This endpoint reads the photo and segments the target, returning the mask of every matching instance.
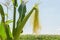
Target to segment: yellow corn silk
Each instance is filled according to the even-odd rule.
[[[39,24],[39,16],[38,18],[39,14],[38,5],[35,5],[36,10],[34,10],[34,18],[33,29],[33,33],[38,34],[39,34],[38,31],[41,27]]]

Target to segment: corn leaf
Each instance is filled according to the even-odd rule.
[[[10,26],[8,25],[6,25],[5,31],[6,29],[7,40],[12,40],[13,37],[11,31],[10,30]]]
[[[22,3],[22,0],[19,1]]]
[[[22,2],[18,9],[19,14],[19,18],[21,18],[21,22],[25,16],[26,10],[26,4],[23,3],[25,2]]]
[[[19,14],[19,18],[17,22],[17,28],[19,25],[21,21],[22,23],[23,18],[25,17],[26,9],[26,4],[25,6],[24,2],[22,2],[18,9]]]
[[[3,25],[5,24],[1,23],[0,24],[0,35],[1,39],[5,40],[7,36],[6,35],[5,30]]]
[[[13,5],[14,4],[14,0],[12,0]]]
[[[6,36],[8,38],[10,38],[9,32],[10,30],[8,29],[10,29],[8,25],[5,24],[5,15],[3,9],[3,8],[0,4],[0,13],[2,18],[2,22],[0,23],[4,23],[0,25],[0,27],[2,27],[0,30],[0,31],[3,30],[6,32]],[[1,32],[4,36],[5,34],[2,33],[4,31]]]
[[[5,21],[5,17],[4,13],[3,8],[0,4],[0,12],[2,19],[3,24]]]
[[[5,24],[9,24],[13,22],[13,20],[8,20],[5,22]]]
[[[13,22],[13,20],[8,20],[5,22],[7,29],[6,27],[7,31],[8,35],[9,35],[9,39],[12,39],[13,38],[12,33],[11,33],[9,24]]]

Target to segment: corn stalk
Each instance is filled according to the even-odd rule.
[[[32,12],[37,10],[36,6],[35,8],[34,6],[33,9],[26,15],[22,21],[23,22],[19,21],[19,24],[17,28],[16,27],[15,39],[16,40],[17,40],[20,35],[23,28],[30,16],[31,16]],[[36,13],[35,12],[35,14],[36,14]]]
[[[26,5],[23,0],[21,3],[21,4],[18,9],[19,14],[19,18],[17,22],[17,26],[15,25],[16,21],[16,10],[17,4],[17,0],[13,0],[14,2],[13,3],[14,9],[13,22],[13,27],[12,34],[9,33],[12,32],[8,29],[10,29],[8,24],[6,24],[5,20],[5,16],[2,6],[0,4],[0,13],[2,17],[2,21],[4,24],[3,28],[4,27],[5,28],[6,36],[7,36],[6,40],[19,40],[19,39],[21,32],[22,31],[24,26],[29,18],[33,12],[34,11],[35,11],[35,15],[34,18],[35,16],[34,20],[34,32],[37,32],[35,30],[37,30],[35,29],[39,27],[38,24],[39,26],[38,19],[38,7],[35,7],[39,5],[35,5],[30,12],[26,15],[25,16],[26,10]],[[11,35],[12,35],[12,36],[11,37]]]
[[[16,17],[16,8],[17,0],[14,0],[13,4],[14,6],[14,10],[13,21],[13,37],[15,33],[15,29]]]

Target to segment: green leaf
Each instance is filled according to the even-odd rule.
[[[2,5],[0,5],[0,12],[2,19],[3,24],[5,21],[5,16],[4,11]]]
[[[22,0],[19,1],[22,3]]]
[[[13,20],[7,20],[5,23],[6,29],[5,27],[7,38],[9,40],[10,40],[14,37],[13,36],[10,29],[9,23],[13,22]]]
[[[11,31],[10,30],[10,26],[8,25],[6,25],[6,30],[7,40],[12,40],[13,37]]]
[[[6,25],[5,22],[5,15],[3,9],[3,8],[0,4],[0,13],[2,18],[2,22],[0,24],[0,35],[2,35],[2,38],[6,39],[4,38],[7,38],[5,37],[10,38],[9,31],[10,27],[9,29],[9,25]],[[9,22],[10,22],[10,21],[9,20]],[[8,22],[7,21],[7,23],[8,23]],[[6,33],[6,36],[5,35]]]
[[[14,0],[12,0],[13,5],[14,4]]]
[[[24,2],[22,2],[18,9],[19,14],[19,18],[17,22],[17,27],[19,27],[20,21],[21,23],[24,17],[25,17],[26,9],[26,4],[25,6]],[[21,34],[23,31],[22,29]],[[23,0],[21,0],[21,1],[22,1]]]
[[[11,32],[10,27],[8,27],[10,37],[13,38],[13,36]]]
[[[0,24],[0,35],[3,40],[7,39],[6,38],[6,35],[5,30],[3,25],[5,24],[1,23]]]
[[[4,23],[9,24],[13,22],[13,20],[8,20]]]
[[[22,2],[18,9],[19,14],[19,18],[17,22],[17,26],[18,28],[20,21],[21,23],[24,17],[25,17],[26,9],[26,4],[25,6],[24,2]]]
[[[26,10],[26,4],[23,3],[25,2],[22,2],[18,9],[19,15],[19,19],[21,19],[21,22],[25,16]]]

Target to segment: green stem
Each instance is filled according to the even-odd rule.
[[[13,37],[15,33],[15,27],[16,15],[16,6],[17,0],[14,0],[14,10],[13,21]]]

